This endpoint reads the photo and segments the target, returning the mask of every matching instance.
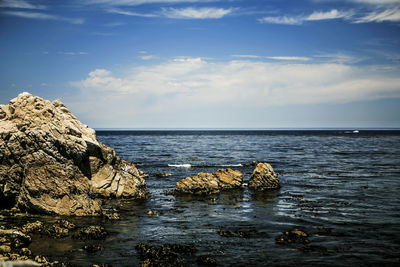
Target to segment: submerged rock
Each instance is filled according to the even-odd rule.
[[[197,264],[199,265],[214,266],[218,265],[218,263],[216,259],[212,257],[208,256],[201,256],[197,257]]]
[[[201,172],[196,176],[188,177],[177,182],[175,190],[176,193],[180,193],[200,195],[206,195],[220,192],[222,190],[230,189],[241,188],[243,181],[243,175],[240,171],[229,169],[220,169],[213,173],[207,173]]]
[[[252,174],[250,179],[248,183],[248,187],[251,189],[256,190],[265,190],[276,189],[280,188],[280,184],[279,179],[277,175],[274,171],[271,165],[267,163],[258,163]]]
[[[96,240],[105,239],[108,234],[109,233],[105,231],[104,227],[100,226],[89,226],[81,229],[80,229],[76,235],[73,236],[76,238],[85,240],[90,239],[94,239]]]
[[[155,246],[149,245],[145,243],[138,243],[135,247],[140,256],[141,262],[139,266],[185,266],[183,259],[179,254],[191,254],[197,251],[194,245],[169,244],[165,244],[161,246]]]
[[[156,176],[160,178],[168,177],[172,175],[173,174],[166,172],[168,173],[159,172],[155,174],[157,175]]]
[[[149,194],[143,175],[132,163],[120,159],[112,148],[107,147],[98,141],[94,130],[83,124],[58,100],[52,102],[27,93],[23,93],[10,101],[9,105],[0,105],[0,208],[10,208],[16,206],[25,211],[36,213],[83,216],[101,215],[101,201],[95,198],[96,196],[105,197],[146,198]]]
[[[277,236],[275,239],[276,243],[284,244],[297,243],[303,244],[307,244],[310,242],[307,237],[308,237],[308,234],[303,231],[296,228],[290,230],[289,231],[283,232],[283,235]]]

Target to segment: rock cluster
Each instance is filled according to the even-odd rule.
[[[149,245],[145,243],[140,243],[135,246],[136,250],[140,256],[141,262],[138,266],[186,266],[183,259],[180,254],[194,254],[197,250],[194,245],[169,244],[165,244],[160,246]]]
[[[177,182],[175,192],[178,193],[187,193],[197,195],[205,195],[217,193],[222,190],[238,188],[241,188],[243,181],[243,175],[240,171],[229,169],[220,169],[213,173],[207,173],[201,172],[196,176],[188,177]]]
[[[280,188],[280,184],[279,179],[277,175],[274,171],[271,165],[267,163],[258,163],[254,170],[248,183],[249,188],[255,190],[263,190],[276,189]]]
[[[0,208],[10,208],[16,206],[22,210],[37,213],[84,216],[101,214],[101,201],[97,197],[146,198],[149,194],[142,172],[137,169],[134,164],[120,159],[112,148],[107,147],[98,141],[94,130],[81,123],[59,100],[51,102],[27,93],[23,93],[10,101],[9,105],[0,105]]]
[[[240,171],[229,169],[220,169],[213,173],[207,173],[201,172],[196,176],[188,177],[176,183],[175,193],[180,194],[206,195],[218,193],[223,190],[239,188],[243,187],[243,175]],[[253,190],[259,191],[276,189],[280,188],[280,184],[279,179],[270,164],[266,163],[258,163],[254,170],[248,183],[249,188]]]

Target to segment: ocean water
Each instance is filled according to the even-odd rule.
[[[334,266],[400,266],[400,131],[362,131],[356,132],[343,130],[315,131],[97,131],[98,140],[114,148],[121,158],[138,163],[138,167],[150,175],[146,183],[153,197],[144,202],[128,201],[116,201],[112,203],[121,215],[121,221],[104,222],[106,229],[112,234],[100,244],[104,244],[105,250],[91,255],[81,250],[78,241],[58,240],[51,244],[36,244],[35,249],[45,251],[61,258],[66,257],[74,264],[108,263],[114,266],[137,266],[141,260],[134,248],[137,243],[144,242],[155,245],[167,243],[194,244],[198,250],[194,256],[183,257],[188,265],[196,266],[196,256],[207,255],[213,257],[223,266],[313,266],[317,265]],[[254,167],[247,165],[253,161],[269,162],[278,174],[281,182],[281,189],[260,194],[244,189],[204,198],[186,197],[176,197],[170,193],[180,179],[194,175],[201,171],[213,172],[220,168],[238,169],[244,173],[244,181],[247,182]],[[296,244],[284,245],[275,243],[275,237],[295,227],[303,230],[310,235],[308,245]],[[218,230],[243,231],[250,233],[248,237],[220,237]],[[170,172],[173,176],[162,178],[156,177],[156,172]],[[79,218],[78,220],[96,223],[97,218]],[[147,216],[148,210],[154,211],[157,215]]]

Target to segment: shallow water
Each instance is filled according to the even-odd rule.
[[[138,167],[150,175],[146,182],[153,196],[145,202],[125,201],[114,203],[122,216],[120,221],[104,222],[105,227],[111,234],[105,241],[101,241],[106,250],[91,255],[79,249],[84,242],[68,239],[42,242],[40,238],[31,245],[33,251],[41,251],[79,265],[87,265],[91,263],[107,263],[116,266],[135,266],[140,262],[134,246],[142,241],[152,244],[177,243],[181,244],[194,243],[198,250],[195,256],[210,255],[226,266],[297,265],[357,266],[374,265],[392,266],[400,263],[400,131],[361,131],[357,134],[344,131],[146,131],[122,132],[100,131],[97,136],[101,142],[114,148],[121,158],[140,163]],[[280,190],[257,194],[245,189],[200,199],[192,197],[176,197],[168,193],[173,189],[177,181],[200,171],[211,172],[228,167],[242,171],[246,183],[254,167],[245,165],[253,161],[269,162],[278,173],[282,186]],[[302,229],[311,235],[309,246],[275,244],[275,236],[294,227]],[[248,238],[218,236],[218,230],[236,230],[253,231]],[[100,219],[92,218],[74,218],[82,223],[98,223]],[[173,173],[170,177],[158,178],[154,175],[159,171]],[[195,257],[184,258],[189,265],[195,265]],[[173,165],[188,164],[192,167],[173,167]],[[148,210],[156,211],[156,215],[147,215]],[[305,252],[304,247],[311,251]]]

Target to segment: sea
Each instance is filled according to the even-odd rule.
[[[196,259],[201,256],[208,256],[217,260],[221,266],[400,266],[400,130],[354,129],[292,130],[96,130],[99,141],[115,149],[120,158],[137,163],[137,167],[149,175],[146,181],[152,196],[146,201],[123,200],[106,203],[106,209],[120,213],[121,221],[101,221],[110,235],[101,243],[105,250],[90,254],[80,249],[82,244],[75,240],[57,240],[32,244],[33,250],[44,251],[76,265],[107,264],[114,266],[136,266],[141,262],[135,247],[140,241],[151,245],[176,244],[192,244],[198,249],[194,255],[183,255],[184,262],[189,266],[197,266]],[[258,193],[245,188],[205,197],[175,196],[173,190],[177,181],[201,172],[213,172],[219,169],[228,168],[239,170],[244,174],[244,182],[248,181],[254,168],[253,162],[269,162],[278,175],[281,185],[279,190]],[[275,241],[276,237],[294,228],[300,229],[308,234],[309,243],[280,244]],[[74,218],[89,224],[98,223],[97,218]],[[170,177],[157,177],[157,172],[172,173]],[[230,236],[221,235],[222,231],[229,232]],[[150,209],[154,214],[148,216]]]

